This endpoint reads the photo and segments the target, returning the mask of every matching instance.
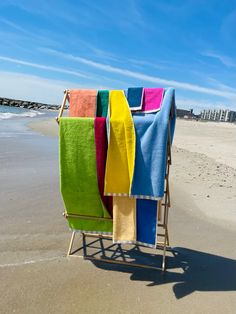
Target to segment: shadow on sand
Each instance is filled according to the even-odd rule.
[[[167,263],[167,269],[164,274],[158,270],[145,269],[132,266],[132,263],[144,264],[152,266],[161,267],[162,257],[162,252],[159,254],[153,254],[154,250],[147,252],[141,251],[139,246],[133,246],[129,249],[124,248],[120,245],[114,244],[109,241],[101,239],[96,239],[89,243],[84,242],[83,252],[85,257],[93,257],[124,261],[129,261],[131,266],[116,264],[112,264],[97,260],[92,261],[95,266],[101,269],[130,273],[130,280],[150,282],[146,285],[150,287],[164,284],[173,283],[173,290],[177,300],[190,294],[195,291],[236,291],[236,261],[232,259],[227,258],[211,254],[180,247],[176,247],[169,251],[166,261]],[[81,247],[73,253],[75,253],[83,249]],[[89,249],[92,249],[92,253],[88,254]]]

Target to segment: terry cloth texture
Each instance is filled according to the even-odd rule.
[[[156,112],[160,110],[164,94],[164,88],[144,88],[143,95],[143,103],[141,112],[147,112],[145,113],[152,112]]]
[[[114,196],[113,199],[113,242],[116,243],[134,243],[136,240],[136,200],[133,198],[124,197],[118,196],[119,197]]]
[[[136,154],[134,174],[131,191],[131,195],[138,198],[159,199],[164,196],[164,183],[166,167],[167,149],[167,144],[169,120],[170,118],[171,139],[173,139],[176,115],[175,114],[175,104],[174,89],[167,89],[163,101],[162,106],[160,111],[156,113],[144,114],[133,114],[133,118],[136,134]]]
[[[96,113],[97,94],[97,90],[70,90],[69,97],[68,96],[69,102],[69,116],[72,117],[95,117]]]
[[[112,217],[112,197],[110,196],[104,196],[104,185],[105,171],[107,152],[107,144],[106,123],[106,118],[102,117],[96,117],[94,121],[95,142],[96,146],[96,154],[97,176],[98,184],[100,195],[104,205],[111,215]]]
[[[99,90],[97,96],[97,109],[96,116],[99,117],[107,117],[108,108],[109,100],[109,91],[107,90]]]
[[[95,138],[94,135],[94,118],[60,118],[59,122],[60,128],[60,179],[61,191],[67,213],[76,215],[89,216],[89,218],[68,217],[68,222],[71,229],[88,231],[92,230],[100,232],[112,232],[112,220],[110,219],[96,221],[94,218],[110,218],[110,215],[104,206],[99,193],[98,186],[96,168]]]
[[[158,201],[141,199],[137,199],[136,202],[136,214],[137,236],[137,242],[150,246],[155,246],[156,241],[157,225],[157,215]]]
[[[105,195],[129,195],[134,171],[135,153],[135,133],[134,126],[130,110],[124,92],[120,90],[115,90],[110,92],[109,114],[108,121],[108,150],[105,175]]]
[[[131,110],[131,111],[136,110],[140,110],[142,109],[143,95],[143,87],[137,87],[133,88],[128,88],[127,94],[127,98],[129,106]]]

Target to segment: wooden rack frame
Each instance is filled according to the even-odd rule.
[[[82,234],[83,256],[73,254],[78,250],[72,251],[75,238],[77,231],[73,229],[69,245],[67,255],[68,256],[82,257],[87,260],[100,261],[108,263],[126,265],[144,268],[148,269],[161,270],[163,273],[166,269],[166,252],[172,250],[169,243],[168,224],[168,218],[170,206],[170,198],[169,177],[171,161],[171,142],[170,125],[169,121],[168,128],[167,153],[167,157],[165,179],[165,184],[164,197],[158,201],[158,218],[156,239],[155,250],[162,250],[162,267],[156,267],[148,265],[143,264],[131,263],[127,261],[114,260],[106,258],[98,258],[86,255],[86,236],[90,237],[94,237],[100,239],[112,239],[112,235],[105,235],[97,233],[78,232]],[[67,101],[68,100],[69,90],[65,90],[63,100],[60,108],[59,113],[56,119],[57,123],[59,123],[59,119],[63,114],[64,109]],[[62,214],[67,218],[73,216],[65,212]],[[85,216],[73,215],[74,217],[78,217],[85,218]],[[94,217],[94,219],[99,220],[99,218]],[[139,247],[139,244],[135,245]]]

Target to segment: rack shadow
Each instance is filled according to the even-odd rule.
[[[159,270],[146,269],[132,266],[135,264],[143,264],[160,268],[162,260],[162,254],[153,254],[153,250],[142,248],[139,246],[123,246],[111,243],[111,241],[98,238],[87,243],[85,238],[82,246],[77,250],[72,253],[74,254],[82,250],[85,258],[101,258],[116,261],[125,261],[131,263],[128,265],[112,264],[97,260],[90,261],[100,269],[130,273],[130,280],[150,282],[146,286],[151,287],[164,284],[173,283],[173,291],[177,299],[182,298],[196,291],[236,291],[236,260],[203,252],[180,247],[176,247],[169,251],[166,259],[167,265],[167,269],[164,274]]]

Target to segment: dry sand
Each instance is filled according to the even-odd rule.
[[[94,264],[75,257],[66,258],[65,255],[70,235],[66,222],[62,216],[63,205],[59,192],[57,145],[57,137],[35,136],[30,139],[1,141],[0,150],[1,163],[0,172],[0,197],[1,201],[0,216],[1,221],[0,238],[0,313],[12,313],[139,313],[235,313],[236,303],[236,293],[235,198],[235,170],[232,155],[236,152],[225,148],[225,142],[235,139],[235,126],[214,125],[178,120],[173,151],[173,164],[171,170],[172,207],[169,215],[170,221],[169,228],[171,244],[175,251],[175,255],[168,253],[168,268],[164,276],[159,272],[99,263]],[[219,140],[224,131],[226,136],[222,143],[222,151],[219,141],[217,145],[222,154],[213,157],[213,152],[198,134],[204,134],[205,127],[214,144],[213,128]],[[54,120],[31,124],[33,129],[46,134],[57,135],[57,126]],[[190,136],[198,145],[195,151]],[[152,256],[144,258],[148,261],[156,258]],[[126,253],[134,258],[133,251]],[[226,138],[231,131],[232,139]],[[219,163],[219,156],[225,159]],[[183,138],[189,138],[189,142]]]
[[[234,124],[187,121],[183,120],[177,120],[177,124],[175,136],[173,154],[172,183],[180,186],[187,193],[199,210],[213,221],[228,227],[232,227],[235,231],[236,223],[236,129],[236,125]]]

